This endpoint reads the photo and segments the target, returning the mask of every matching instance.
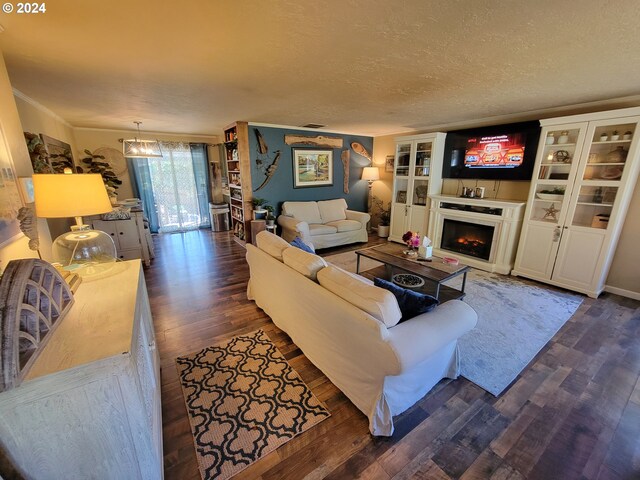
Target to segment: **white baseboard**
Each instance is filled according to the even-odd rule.
[[[615,287],[606,285],[604,289],[607,292],[636,300],[640,300],[640,292],[636,292]]]

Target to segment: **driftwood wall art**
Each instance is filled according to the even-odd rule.
[[[0,392],[19,386],[31,366],[51,336],[53,331],[60,323],[73,303],[73,296],[66,282],[51,264],[38,259],[22,259],[10,261],[0,281]]]
[[[258,153],[261,154],[267,154],[268,152],[268,147],[262,135],[257,128],[254,131],[257,139],[258,149]]]
[[[257,191],[263,188],[271,179],[275,173],[277,169],[280,156],[281,152],[279,150],[275,152],[275,156],[273,162],[267,167],[266,172],[264,181],[253,191]]]
[[[320,135],[312,136],[293,134],[288,134],[284,136],[285,144],[290,145],[298,144],[305,145],[311,145],[320,147],[335,148],[343,148],[343,139],[339,137],[333,137]]]
[[[354,151],[356,153],[366,158],[371,162],[372,162],[372,157],[371,155],[366,149],[363,145],[357,142],[351,142],[351,147]]]
[[[350,160],[350,149],[342,150],[341,157],[344,172],[343,189],[344,193],[347,194],[349,193],[349,182]]]

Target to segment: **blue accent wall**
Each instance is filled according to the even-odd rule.
[[[366,212],[368,183],[360,179],[364,167],[369,165],[369,160],[353,151],[350,144],[355,141],[362,145],[373,156],[373,137],[368,137],[302,130],[287,129],[249,125],[249,142],[252,178],[253,196],[266,199],[270,205],[274,206],[278,215],[283,201],[303,201],[345,198],[349,209]],[[293,148],[333,150],[333,186],[294,188],[293,179]],[[334,137],[343,138],[343,147],[334,149],[309,145],[286,145],[283,138],[287,134],[294,134],[308,136],[320,135]],[[349,193],[345,194],[343,190],[344,173],[341,155],[344,149],[351,149],[349,184]],[[256,191],[266,178],[266,169],[272,162],[278,149],[281,153],[276,172],[266,185],[261,189]],[[255,133],[255,129],[259,130],[268,147],[268,154],[259,154],[257,137]]]

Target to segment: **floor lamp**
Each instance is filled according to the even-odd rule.
[[[104,232],[92,229],[83,223],[82,216],[110,212],[112,208],[101,174],[33,174],[33,181],[36,216],[44,218],[62,218],[75,217],[77,223],[71,227],[71,231],[58,236],[52,244],[53,261],[58,262],[67,270],[76,271],[80,274],[93,274],[97,264],[115,262],[117,254],[115,244],[112,238]]]
[[[362,180],[366,180],[368,183],[368,192],[367,211],[371,216],[372,200],[372,186],[373,182],[380,179],[379,168],[372,166],[363,168],[362,176]],[[371,231],[371,222],[368,223],[367,230],[370,234]]]

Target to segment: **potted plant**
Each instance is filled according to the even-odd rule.
[[[266,219],[267,215],[267,211],[264,207],[268,201],[265,199],[256,197],[252,199],[253,209],[253,216],[254,220]]]
[[[390,214],[391,216],[390,210],[383,210],[380,214],[380,219],[378,225],[378,236],[382,238],[388,238],[390,231]]]
[[[97,173],[101,175],[112,204],[115,204],[117,200],[117,190],[122,183],[122,181],[118,179],[116,174],[113,172],[109,163],[104,161],[105,157],[102,155],[97,155],[86,149],[83,151],[87,156],[81,160],[85,167],[86,173]],[[78,167],[78,173],[84,173],[82,168]]]
[[[274,226],[276,217],[274,215],[274,207],[270,205],[265,205],[264,208],[267,212],[266,219],[266,224],[269,226]]]

